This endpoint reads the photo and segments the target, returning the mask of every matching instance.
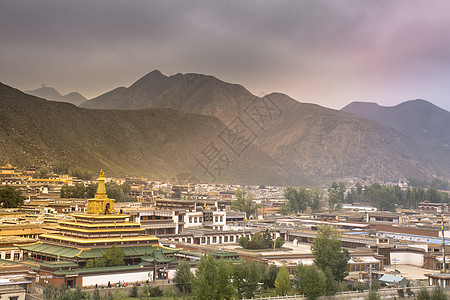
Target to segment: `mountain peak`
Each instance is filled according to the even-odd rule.
[[[40,87],[42,88],[37,88],[39,89],[25,91],[25,93],[26,93],[39,97],[44,98],[48,100],[54,100],[58,99],[63,96],[54,88],[52,87]]]
[[[87,100],[87,99],[77,92],[72,92],[64,96],[59,93],[55,88],[51,87],[42,87],[37,89],[25,91],[25,93],[52,101],[65,102],[73,104],[77,106]]]

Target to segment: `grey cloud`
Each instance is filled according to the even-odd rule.
[[[0,69],[0,80],[23,89],[31,89],[46,83],[66,92],[78,90],[90,98],[117,86],[128,85],[152,69],[161,69],[164,73],[197,72],[212,74],[224,80],[242,84],[257,94],[261,91],[268,93],[275,90],[288,93],[295,98],[338,108],[353,100],[384,100],[373,98],[395,95],[397,102],[409,99],[413,85],[414,92],[437,99],[428,99],[444,107],[450,94],[446,87],[438,84],[441,78],[449,75],[450,38],[448,34],[450,5],[445,1],[422,2],[405,0],[391,1],[321,0],[297,1],[209,1],[85,0],[71,1],[49,0],[32,1],[20,0],[0,0]],[[420,73],[436,77],[432,92],[429,85],[420,85]]]

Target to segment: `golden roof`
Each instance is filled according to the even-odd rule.
[[[85,239],[73,237],[64,236],[57,234],[41,234],[40,238],[52,239],[57,240],[73,242],[79,244],[103,243],[112,243],[131,242],[141,242],[159,240],[159,238],[152,236],[140,236],[128,237],[106,238],[93,238]]]
[[[103,170],[101,170],[98,179],[98,185],[96,194],[93,199],[87,199],[88,202],[86,212],[89,214],[111,214],[115,212],[114,207],[114,200],[107,197],[106,191],[105,178]]]

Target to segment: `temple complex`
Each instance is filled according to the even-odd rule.
[[[164,268],[157,273],[157,265],[159,270],[162,264],[167,268],[173,260],[173,254],[179,250],[160,246],[158,238],[152,235],[144,235],[145,230],[137,223],[129,221],[129,215],[114,211],[114,199],[109,199],[106,193],[105,178],[102,170],[98,179],[98,187],[95,197],[88,200],[86,213],[72,213],[73,220],[61,221],[57,227],[58,233],[48,233],[40,235],[38,242],[20,247],[23,251],[24,259],[40,269],[42,284],[50,283],[57,286],[63,283],[73,287],[78,286],[85,286],[92,282],[92,272],[106,272],[108,268],[86,268],[87,261],[103,257],[104,252],[114,246],[123,250],[125,266],[116,268],[120,269],[121,273],[129,271],[133,273],[137,269],[145,273],[145,279],[138,276],[135,279],[153,280],[159,277],[164,277]],[[89,274],[89,280],[83,280],[81,274]],[[100,278],[109,278],[104,276]]]

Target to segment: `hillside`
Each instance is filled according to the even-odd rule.
[[[25,91],[25,93],[38,97],[49,100],[54,101],[71,103],[77,106],[88,100],[83,96],[77,92],[72,92],[66,95],[62,95],[55,89],[51,87],[43,87],[38,89]]]
[[[226,83],[214,77],[200,74],[178,74],[171,76],[165,76],[159,71],[155,70],[146,75],[127,88],[121,87],[115,89],[91,100],[85,102],[79,107],[101,109],[123,109],[127,110],[131,109],[154,108],[172,108],[183,112],[215,116],[219,118],[224,122],[228,122],[235,118],[237,113],[243,110],[255,97],[243,87],[239,85]]]
[[[415,141],[436,161],[440,164],[443,164],[450,168],[450,112],[440,108],[429,102],[424,100],[411,100],[392,107],[387,107],[381,106],[375,103],[359,102],[352,102],[341,110],[358,115],[378,122],[392,128]]]
[[[222,152],[217,164],[211,164],[210,169],[212,173],[218,180],[226,182],[239,182],[259,184],[279,184],[289,181],[290,175],[287,170],[281,168],[279,164],[252,145],[240,156],[232,155],[217,137],[226,129],[223,123],[215,117],[186,114],[170,109],[152,109],[131,111],[109,110],[91,110],[79,108],[71,104],[48,101],[25,94],[8,86],[0,84],[0,163],[10,162],[20,166],[35,164],[50,164],[57,160],[63,160],[96,171],[102,168],[110,175],[141,175],[165,179],[180,173],[190,173],[204,180],[214,181],[199,165],[199,161],[205,164],[207,159],[213,157],[213,152],[208,145],[212,142]],[[220,175],[218,168],[224,169]],[[296,175],[292,178],[301,178]]]
[[[365,177],[380,180],[398,180],[410,177],[419,178],[429,178],[438,174],[448,174],[450,168],[441,168],[430,160],[428,156],[415,142],[390,128],[364,118],[312,104],[301,103],[281,93],[274,93],[261,98],[256,97],[240,85],[226,83],[214,77],[200,74],[178,74],[171,76],[166,76],[157,71],[153,71],[140,79],[127,88],[123,87],[115,89],[98,97],[83,103],[82,107],[106,109],[138,109],[152,107],[167,107],[190,113],[215,116],[231,127],[239,124],[253,137],[252,141],[265,153],[277,160],[284,166],[298,170],[303,174],[327,180],[348,177]]]

